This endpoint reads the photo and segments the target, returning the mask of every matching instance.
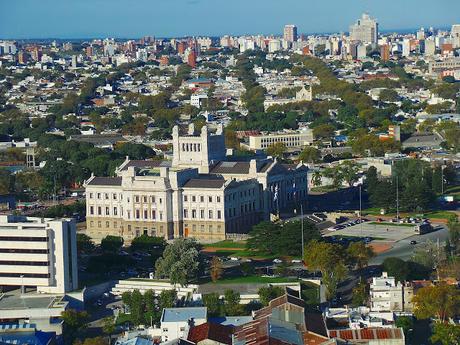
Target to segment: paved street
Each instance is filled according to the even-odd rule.
[[[408,260],[412,255],[414,249],[419,245],[429,240],[433,242],[437,242],[439,238],[442,247],[448,236],[448,228],[444,225],[439,225],[437,230],[427,234],[423,235],[414,235],[410,237],[403,239],[399,241],[394,244],[392,249],[380,254],[371,260],[370,264],[373,265],[381,264],[385,258],[392,257],[398,257],[404,260]],[[417,241],[417,245],[411,245],[409,242],[413,240]]]

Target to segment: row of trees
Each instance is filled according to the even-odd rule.
[[[420,211],[427,210],[433,203],[437,194],[439,193],[453,182],[455,178],[455,170],[452,166],[432,168],[428,163],[420,160],[411,159],[395,162],[393,176],[389,178],[378,178],[376,168],[371,166],[366,174],[366,186],[372,206],[390,210],[396,210],[396,194],[399,193],[399,208],[403,211]]]
[[[164,290],[157,297],[152,290],[148,290],[142,295],[139,290],[136,289],[132,291],[127,291],[122,294],[122,300],[129,312],[129,321],[136,326],[142,324],[158,324],[160,320],[162,311],[165,308],[171,308],[175,306],[177,295],[175,290]]]

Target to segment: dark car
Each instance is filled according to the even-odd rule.
[[[412,241],[411,239],[410,244],[413,245],[417,244],[417,241],[413,240]]]

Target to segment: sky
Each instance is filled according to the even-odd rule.
[[[98,37],[135,38],[147,35],[158,37],[173,37],[206,35],[213,36],[228,34],[281,34],[284,24],[297,24],[300,33],[326,33],[348,31],[349,27],[365,10],[378,19],[381,30],[396,30],[413,29],[421,27],[449,27],[455,23],[460,23],[460,0],[0,0],[0,37],[21,39],[28,38],[94,38]]]

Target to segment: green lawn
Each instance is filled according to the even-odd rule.
[[[376,225],[389,226],[397,226],[410,227],[414,227],[415,225],[416,224],[405,223],[401,223],[383,222],[371,222],[370,224]]]
[[[412,217],[434,219],[447,219],[451,216],[455,216],[455,213],[448,211],[438,210],[440,211],[434,211],[418,213],[416,212],[410,213],[400,212],[400,217]],[[371,208],[363,210],[363,214],[366,215],[380,216],[380,209],[378,208]],[[388,213],[383,216],[387,217],[396,217],[396,213]]]
[[[297,282],[297,279],[281,277],[264,277],[252,275],[252,276],[235,277],[225,278],[217,281],[216,284],[255,284],[260,283],[258,284],[271,283],[282,283]]]
[[[246,247],[246,243],[245,242],[241,242],[228,240],[218,242],[209,244],[203,244],[203,247],[206,248],[239,248],[243,249]]]

